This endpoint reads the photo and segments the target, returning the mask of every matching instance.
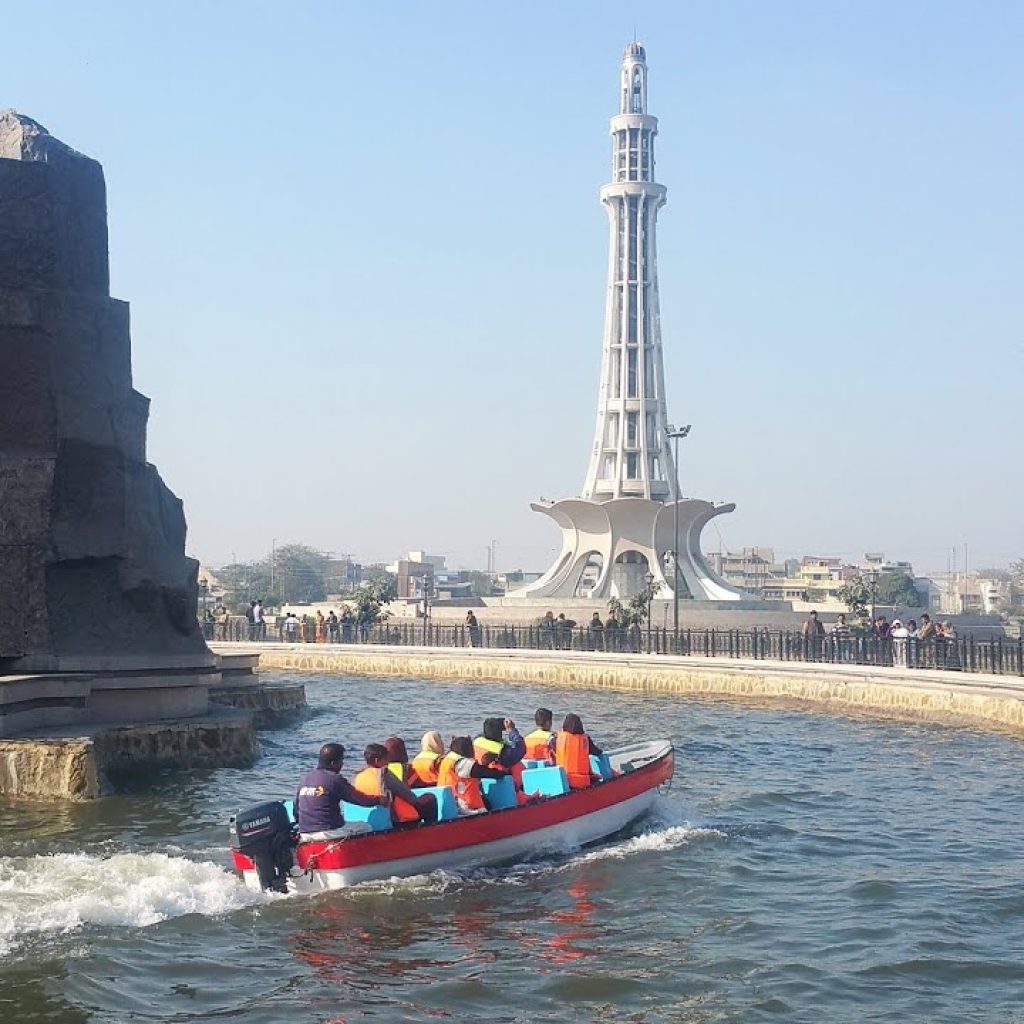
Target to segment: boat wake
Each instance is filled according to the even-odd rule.
[[[214,863],[161,853],[119,853],[107,857],[76,853],[0,858],[0,957],[14,953],[30,938],[68,934],[89,926],[145,927],[188,914],[218,916],[288,897],[251,891],[232,873]],[[366,883],[346,892],[346,896],[406,895],[412,898],[435,898],[474,885],[528,885],[540,875],[571,871],[594,861],[623,859],[647,853],[666,853],[709,838],[726,838],[724,833],[713,828],[654,820],[642,831],[587,849],[546,850],[530,860],[508,866],[450,871]]]
[[[0,859],[0,957],[12,952],[32,935],[67,934],[89,925],[143,927],[188,914],[218,915],[273,900],[274,896],[250,891],[233,875],[216,864],[157,853],[122,853],[107,857],[78,853]]]

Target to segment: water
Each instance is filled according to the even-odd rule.
[[[263,734],[265,756],[255,769],[157,774],[132,780],[133,791],[92,806],[0,805],[0,1022],[262,1022],[523,1021],[949,1021],[1024,1022],[1024,746],[1008,737],[677,698],[479,684],[303,677],[315,713],[296,728]],[[601,743],[668,734],[677,744],[677,778],[651,817],[626,836],[566,858],[505,868],[387,882],[313,898],[265,896],[247,891],[228,871],[225,818],[239,806],[290,793],[321,740],[337,738],[354,748],[398,731],[414,742],[427,728],[467,732],[486,715],[510,713],[524,725],[536,704],[578,712]]]

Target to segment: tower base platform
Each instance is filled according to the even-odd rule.
[[[704,559],[700,544],[701,531],[713,517],[735,510],[735,504],[716,504],[696,498],[664,503],[646,498],[618,498],[602,502],[573,498],[551,503],[531,503],[531,509],[550,516],[562,530],[562,548],[554,564],[541,578],[505,598],[589,599],[629,598],[646,590],[650,584],[657,595],[673,593],[672,576],[678,577],[680,597],[698,601],[733,602],[751,600],[750,596],[715,574]],[[673,573],[673,560],[677,561],[678,571]]]

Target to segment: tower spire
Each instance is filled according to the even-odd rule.
[[[658,119],[647,113],[647,67],[644,47],[634,39],[625,47],[620,68],[620,110],[609,122],[612,139],[612,181],[601,189],[600,196],[609,216],[609,265],[601,379],[595,435],[582,497],[598,502],[621,497],[637,497],[663,501],[669,496],[672,463],[667,440],[655,238],[657,212],[665,201],[666,189],[654,181],[654,146]]]

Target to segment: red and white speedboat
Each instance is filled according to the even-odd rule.
[[[367,881],[423,874],[438,870],[476,867],[575,849],[601,840],[624,829],[651,809],[659,787],[670,780],[674,771],[673,748],[668,740],[638,743],[607,752],[616,776],[586,788],[551,797],[543,797],[524,805],[410,828],[376,832],[361,832],[335,839],[300,843],[295,851],[295,863],[286,882],[290,891],[309,893],[345,887]],[[237,849],[233,849],[234,863],[250,888],[263,888],[255,861]]]

